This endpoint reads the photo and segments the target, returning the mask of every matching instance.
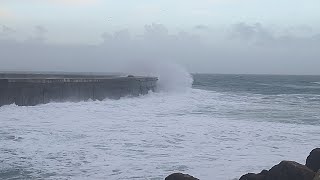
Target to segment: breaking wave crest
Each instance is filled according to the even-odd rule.
[[[137,75],[150,76],[154,76],[159,78],[157,86],[157,91],[164,92],[183,92],[191,88],[192,86],[193,80],[192,76],[186,69],[181,66],[177,64],[169,63],[142,62],[140,63],[136,63],[125,70],[128,72]]]

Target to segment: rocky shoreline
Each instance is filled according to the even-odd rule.
[[[262,170],[259,174],[249,173],[241,176],[239,180],[320,180],[320,148],[314,148],[310,153],[306,160],[306,164],[304,165],[298,163],[293,161],[282,161],[278,164],[274,166],[269,170]],[[200,180],[197,178],[187,174],[177,173],[173,173],[165,178],[165,180]]]

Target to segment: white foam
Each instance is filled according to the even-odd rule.
[[[158,91],[171,92],[180,92],[185,91],[189,88],[191,88],[193,81],[192,77],[188,71],[184,68],[181,66],[177,64],[166,62],[152,62],[145,61],[141,62],[136,62],[133,64],[131,64],[123,71],[128,72],[137,75],[154,76],[159,78],[158,83]]]
[[[256,172],[274,165],[285,159],[304,163],[309,151],[317,145],[320,139],[319,126],[273,122],[269,122],[257,119],[246,119],[226,116],[227,111],[245,110],[255,110],[269,106],[257,106],[254,99],[206,91],[194,89],[189,89],[183,93],[169,93],[161,92],[135,98],[123,98],[119,100],[112,100],[71,103],[53,103],[31,107],[5,106],[0,108],[0,145],[0,158],[5,162],[1,169],[7,169],[19,167],[31,172],[34,177],[43,177],[47,174],[53,174],[52,179],[66,178],[73,179],[162,179],[169,174],[177,171],[191,174],[203,180],[217,179],[222,180],[229,180],[251,171]],[[276,110],[281,106],[275,105]]]

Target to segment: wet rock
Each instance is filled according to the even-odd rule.
[[[170,175],[165,178],[165,180],[200,180],[192,176],[187,174],[178,173],[174,173]]]
[[[315,148],[317,149],[313,149],[310,153],[306,160],[306,166],[315,172],[317,172],[320,168],[320,148]]]
[[[282,162],[275,166],[271,168],[267,174],[266,179],[264,180],[312,180],[315,174],[314,172],[307,167],[303,165],[296,162],[290,161],[282,161]]]
[[[318,170],[318,171],[314,177],[313,180],[320,180],[320,170]]]
[[[265,170],[258,174],[249,173],[241,177],[240,180],[313,180],[314,175],[315,177],[315,172],[312,171],[312,170],[305,166],[296,162],[290,161],[283,161],[273,167],[268,171]]]
[[[263,170],[262,172],[258,174],[250,173],[247,174],[242,176],[239,180],[263,180],[265,179],[268,172],[267,170]]]

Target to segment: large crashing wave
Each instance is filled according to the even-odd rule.
[[[135,75],[152,76],[154,76],[159,78],[157,86],[157,91],[162,92],[182,92],[187,90],[191,88],[193,81],[192,75],[184,68],[181,66],[177,64],[170,63],[150,62],[140,62],[133,65],[132,65],[125,71]]]

